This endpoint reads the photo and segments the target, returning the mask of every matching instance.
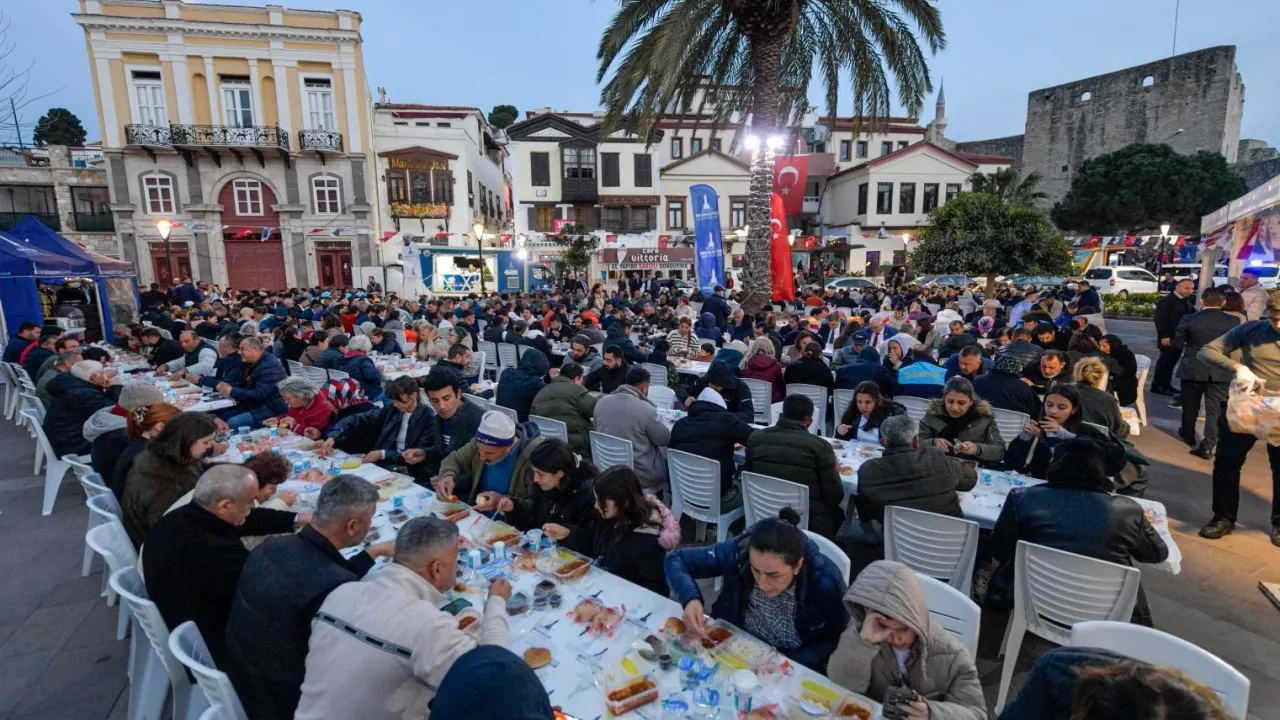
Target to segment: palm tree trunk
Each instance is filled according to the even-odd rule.
[[[772,300],[770,279],[771,205],[774,153],[768,146],[767,140],[778,128],[777,117],[781,77],[782,33],[776,36],[751,38],[751,52],[755,78],[753,93],[752,122],[750,132],[761,140],[759,149],[753,152],[750,168],[750,192],[747,208],[748,233],[744,257],[743,295],[739,300],[745,312],[755,313]]]

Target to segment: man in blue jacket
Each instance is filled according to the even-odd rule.
[[[722,333],[728,331],[728,323],[731,313],[727,302],[724,298],[724,287],[716,285],[714,289],[714,294],[705,299],[701,309],[702,313],[710,313],[714,317],[716,325]]]
[[[242,362],[238,377],[218,382],[215,387],[218,393],[236,402],[236,406],[219,411],[218,415],[228,428],[257,427],[267,418],[285,413],[288,408],[276,385],[285,377],[284,368],[275,356],[266,352],[262,341],[256,337],[247,337],[240,340],[238,351]]]
[[[5,347],[3,354],[3,363],[18,363],[22,352],[39,339],[41,332],[42,325],[29,321],[23,321],[17,332]]]

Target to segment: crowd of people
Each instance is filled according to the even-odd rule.
[[[215,414],[180,411],[149,383],[122,383],[105,352],[25,323],[4,350],[4,360],[21,364],[50,397],[44,428],[57,452],[86,454],[120,501],[124,526],[141,555],[149,592],[170,627],[193,619],[218,666],[228,673],[250,718],[483,716],[484,706],[509,708],[511,717],[540,717],[547,700],[517,694],[538,686],[521,665],[477,645],[510,646],[507,580],[492,580],[478,638],[461,632],[441,608],[457,578],[458,527],[441,519],[413,518],[394,537],[351,554],[369,532],[379,492],[357,475],[339,475],[325,483],[313,512],[297,512],[293,493],[275,491],[291,470],[262,453],[241,466],[219,462],[228,430],[280,423],[317,442],[321,454],[337,449],[409,476],[444,500],[456,498],[523,530],[536,529],[627,581],[678,601],[690,629],[704,633],[706,616],[733,622],[801,664],[877,701],[899,683],[916,691],[903,710],[911,718],[985,718],[988,714],[972,656],[953,635],[931,622],[913,571],[883,559],[883,512],[890,505],[961,517],[960,494],[974,487],[981,468],[1012,469],[1048,482],[1012,490],[981,553],[976,598],[992,613],[1011,610],[1014,551],[1020,539],[1123,564],[1162,562],[1169,551],[1132,498],[1146,488],[1148,461],[1129,442],[1121,409],[1137,395],[1135,354],[1105,328],[1097,293],[1084,282],[1062,294],[1003,287],[986,300],[969,288],[882,287],[866,291],[813,291],[798,302],[747,314],[723,288],[686,297],[660,282],[612,292],[572,278],[548,295],[401,299],[375,288],[240,292],[182,285],[183,294],[143,293],[142,324],[116,327],[115,346],[147,356],[155,373],[205,386],[235,403]],[[1180,355],[1183,403],[1219,402],[1224,382],[1280,379],[1280,299],[1266,300],[1263,320],[1227,322],[1221,290],[1207,289],[1201,310],[1180,313],[1169,338]],[[661,497],[672,497],[666,454],[674,449],[717,461],[722,509],[742,504],[741,470],[779,478],[808,487],[810,504],[732,531],[726,541],[696,548]],[[1053,656],[1053,662],[1123,668],[1106,683],[1086,673],[1065,689],[1032,683],[1001,717],[1066,717],[1063,707],[1123,708],[1125,687],[1161,679],[1152,703],[1194,709],[1187,717],[1221,717],[1219,705],[1187,679],[1119,658]],[[1204,447],[1216,448],[1213,525],[1225,535],[1236,518],[1240,464],[1254,437],[1206,425]],[[492,400],[516,418],[463,399],[485,372],[474,356],[484,342],[522,346],[517,366],[502,371]],[[809,429],[816,423],[839,438],[879,444],[884,452],[858,469],[858,492],[848,504],[833,445]],[[425,377],[384,380],[370,356],[374,352],[434,362]],[[591,429],[631,442],[633,464],[607,467],[591,455]],[[809,531],[835,541],[854,562],[852,584],[797,525],[803,512]],[[787,387],[798,384],[854,391],[841,415]],[[756,400],[744,381],[763,381],[780,410],[771,426],[758,427]],[[463,668],[497,674],[517,695],[477,694]],[[288,362],[347,373],[321,386],[284,370]],[[1002,436],[992,409],[1020,411],[1029,418],[1013,439]],[[564,422],[567,441],[545,436],[531,416]],[[655,397],[672,397],[683,416],[663,423]],[[699,579],[724,581],[708,610]],[[916,421],[898,399],[927,400],[927,412]],[[1190,296],[1180,288],[1160,302],[1166,314]],[[684,360],[707,362],[705,373],[680,372]],[[1152,624],[1141,597],[1132,621]],[[475,714],[442,716],[441,706]]]

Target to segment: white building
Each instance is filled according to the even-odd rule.
[[[378,204],[382,227],[388,231],[411,232],[422,238],[440,234],[470,234],[477,219],[485,225],[486,233],[501,234],[510,231],[509,179],[504,169],[508,153],[482,111],[474,107],[389,103],[378,103],[374,105],[373,132],[377,158]],[[384,262],[398,260],[398,248],[384,245]]]

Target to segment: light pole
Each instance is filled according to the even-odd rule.
[[[480,288],[482,297],[486,296],[486,287],[483,273],[485,269],[483,251],[483,238],[484,224],[478,220],[473,223],[472,229],[474,237],[477,242],[480,264]]]
[[[169,239],[173,228],[173,223],[167,219],[162,219],[156,222],[157,229],[163,242],[166,266],[165,271],[166,276],[165,281],[165,290],[167,293],[172,285],[173,267],[171,258],[170,245]]]
[[[1157,272],[1158,281],[1163,275],[1164,256],[1166,240],[1171,226],[1169,223],[1164,223],[1160,226],[1161,234],[1161,239],[1158,260],[1158,274]]]

